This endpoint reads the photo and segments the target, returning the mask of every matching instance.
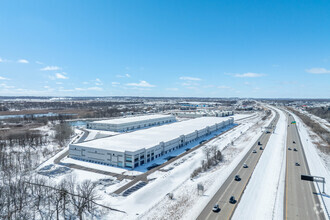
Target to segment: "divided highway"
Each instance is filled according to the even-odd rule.
[[[289,114],[288,118],[287,139],[286,181],[285,192],[284,205],[285,209],[284,216],[285,219],[295,219],[300,220],[304,219],[309,220],[311,219],[316,220],[321,220],[325,219],[324,213],[321,210],[320,202],[318,196],[314,193],[318,193],[315,188],[313,182],[301,180],[301,174],[310,175],[310,173],[303,148],[301,142],[296,124],[291,124],[291,122],[295,120],[293,116]]]
[[[251,148],[245,156],[216,193],[203,210],[200,214],[197,219],[201,220],[210,219],[229,219],[231,218],[236,207],[251,176],[255,167],[259,160],[263,151],[264,150],[260,150],[260,147],[265,148],[267,143],[274,128],[279,118],[279,114],[277,112],[275,117],[269,125],[273,129],[269,129],[270,133],[263,133],[255,144]],[[213,212],[212,209],[215,204],[218,204],[221,210],[218,212]],[[233,204],[229,202],[231,196],[235,196],[236,203]],[[240,181],[235,181],[235,175],[240,175],[241,179]],[[243,168],[244,163],[248,165],[248,168]],[[258,145],[259,140],[260,141],[262,145]],[[255,149],[256,153],[252,153]]]

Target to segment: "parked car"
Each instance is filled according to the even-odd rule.
[[[220,210],[219,205],[217,204],[215,205],[214,206],[212,210],[214,212],[219,212]]]
[[[235,204],[236,202],[235,197],[233,196],[231,196],[229,200],[230,203]]]
[[[294,151],[297,151],[296,147],[295,149],[294,147]]]
[[[295,164],[296,166],[300,166],[300,165],[297,161]]]
[[[241,179],[239,175],[235,175],[235,181],[240,181]]]
[[[248,168],[248,165],[244,163],[243,166],[243,168]]]

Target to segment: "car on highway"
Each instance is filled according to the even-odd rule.
[[[292,150],[289,146],[288,150]]]
[[[294,147],[294,151],[297,151],[296,147],[295,149]]]
[[[253,153],[257,153],[257,151],[255,150],[253,150]]]
[[[296,166],[300,166],[300,165],[297,161],[295,164]]]
[[[235,175],[235,181],[240,181],[241,179],[239,175]]]
[[[229,200],[230,203],[235,204],[236,202],[235,197],[233,196],[231,196]]]
[[[261,148],[260,146],[260,150],[263,150],[262,146]]]
[[[294,144],[297,142],[293,141],[293,145]]]
[[[219,212],[220,210],[219,205],[217,204],[215,205],[214,206],[212,209],[213,212]]]
[[[243,166],[243,168],[248,168],[248,165],[244,163]]]

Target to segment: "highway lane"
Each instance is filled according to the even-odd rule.
[[[230,219],[238,203],[249,180],[252,174],[254,169],[260,158],[262,154],[263,150],[260,150],[260,146],[258,145],[258,141],[262,142],[262,147],[265,148],[268,141],[272,132],[271,129],[271,133],[263,133],[255,144],[251,148],[238,165],[234,170],[216,193],[209,202],[200,214],[197,219],[201,220],[208,219]],[[275,125],[280,117],[277,112],[275,117],[269,125]],[[220,212],[213,212],[212,209],[215,204],[218,204],[221,210]],[[229,203],[230,196],[234,196],[237,201],[233,204]],[[234,179],[237,174],[241,176],[241,181],[235,181]],[[246,168],[242,168],[244,163],[245,163],[250,167]],[[252,153],[254,149],[258,153]]]
[[[302,174],[310,175],[310,173],[305,155],[299,135],[297,127],[295,124],[290,123],[295,120],[293,116],[289,114],[288,118],[287,141],[286,184],[284,203],[285,208],[284,217],[286,219],[295,219],[299,220],[303,219],[310,220],[310,219],[317,220],[319,219],[322,220],[326,218],[321,210],[320,201],[318,197],[315,193],[318,193],[315,188],[313,182],[300,180]],[[295,166],[297,161],[301,166]],[[295,147],[298,151],[293,151]],[[292,150],[288,150],[289,147]]]

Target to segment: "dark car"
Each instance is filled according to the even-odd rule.
[[[212,209],[213,212],[219,212],[220,210],[219,206],[217,203]]]
[[[248,168],[248,165],[247,164],[243,164],[243,168]]]
[[[300,166],[300,165],[297,161],[295,164],[296,166]]]
[[[239,175],[235,175],[235,181],[240,181],[241,179]]]
[[[235,204],[236,202],[235,197],[233,196],[231,196],[229,200],[230,203]]]
[[[288,150],[292,150],[289,146]]]
[[[261,148],[260,146],[260,150],[263,150],[262,146]]]
[[[293,141],[293,145],[294,144],[297,142]]]
[[[294,147],[294,151],[297,151],[296,147],[295,149]]]

